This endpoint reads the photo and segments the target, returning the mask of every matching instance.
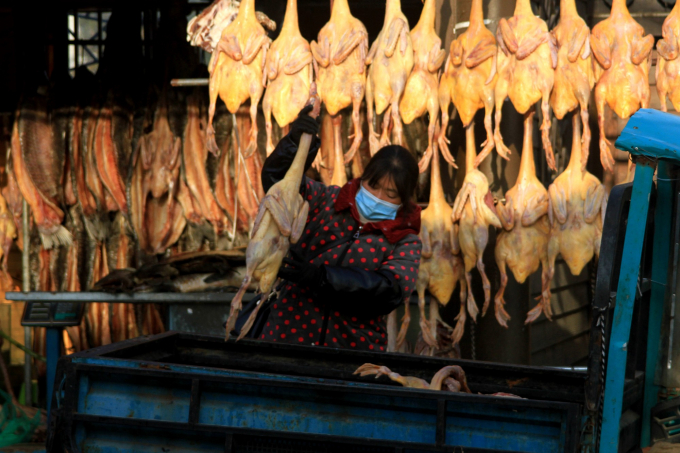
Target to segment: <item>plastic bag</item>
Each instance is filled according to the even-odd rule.
[[[40,410],[33,419],[30,419],[22,409],[13,404],[12,400],[8,394],[0,390],[0,399],[4,400],[0,414],[0,448],[22,443],[29,443],[33,435],[40,423]]]

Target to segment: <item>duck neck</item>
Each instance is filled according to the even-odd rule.
[[[435,25],[436,17],[436,0],[425,0],[422,12],[417,27],[425,27],[429,29],[434,29]]]
[[[627,0],[613,0],[611,10],[611,15],[629,15],[629,11],[627,5]]]
[[[242,0],[239,8],[238,17],[240,19],[244,19],[250,17],[255,17],[255,0]]]
[[[445,199],[441,179],[441,172],[439,158],[439,151],[435,145],[433,151],[431,171],[430,203],[432,204]]]
[[[283,24],[281,31],[281,34],[289,33],[299,31],[297,0],[287,0],[287,6]]]
[[[342,16],[346,16],[350,15],[349,5],[347,0],[333,0],[331,16],[331,20],[338,19]]]
[[[581,143],[581,123],[580,118],[578,114],[573,114],[572,118],[573,132],[573,138],[572,149],[570,159],[568,166],[570,170],[580,169],[581,167],[582,150]]]
[[[475,169],[474,163],[477,156],[476,149],[474,127],[475,123],[472,120],[466,129],[466,174],[469,173]]]
[[[471,6],[470,18],[469,27],[470,29],[475,27],[484,26],[484,18],[483,11],[482,0],[473,0]]]
[[[534,113],[532,112],[526,114],[524,120],[524,129],[523,146],[520,164],[520,167],[518,179],[520,181],[536,175],[535,168],[533,141],[533,123]]]
[[[576,3],[575,5],[575,0],[560,0],[560,15],[573,15],[577,14]]]
[[[531,7],[531,0],[517,0],[514,14],[515,16],[524,15],[534,15],[533,11]]]
[[[387,0],[386,4],[385,21],[386,26],[390,24],[393,18],[401,13],[401,0]]]

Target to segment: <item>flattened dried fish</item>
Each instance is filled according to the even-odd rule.
[[[64,167],[64,155],[53,148],[52,133],[47,108],[47,99],[41,95],[23,100],[14,126],[11,141],[13,172],[22,195],[30,206],[44,247],[49,250],[56,245],[70,245],[72,235],[61,225],[64,219],[64,213],[60,206],[63,199],[63,189],[62,182]]]

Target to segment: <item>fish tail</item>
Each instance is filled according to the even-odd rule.
[[[71,246],[73,243],[73,238],[71,233],[62,226],[59,226],[56,231],[56,232],[49,234],[40,233],[41,242],[46,250],[50,250],[55,247],[62,246]]]

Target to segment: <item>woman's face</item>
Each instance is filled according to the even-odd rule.
[[[370,186],[366,180],[362,181],[363,188],[379,199],[396,205],[401,205],[402,201],[399,195],[395,185],[392,179],[388,177],[384,177],[373,187]]]

